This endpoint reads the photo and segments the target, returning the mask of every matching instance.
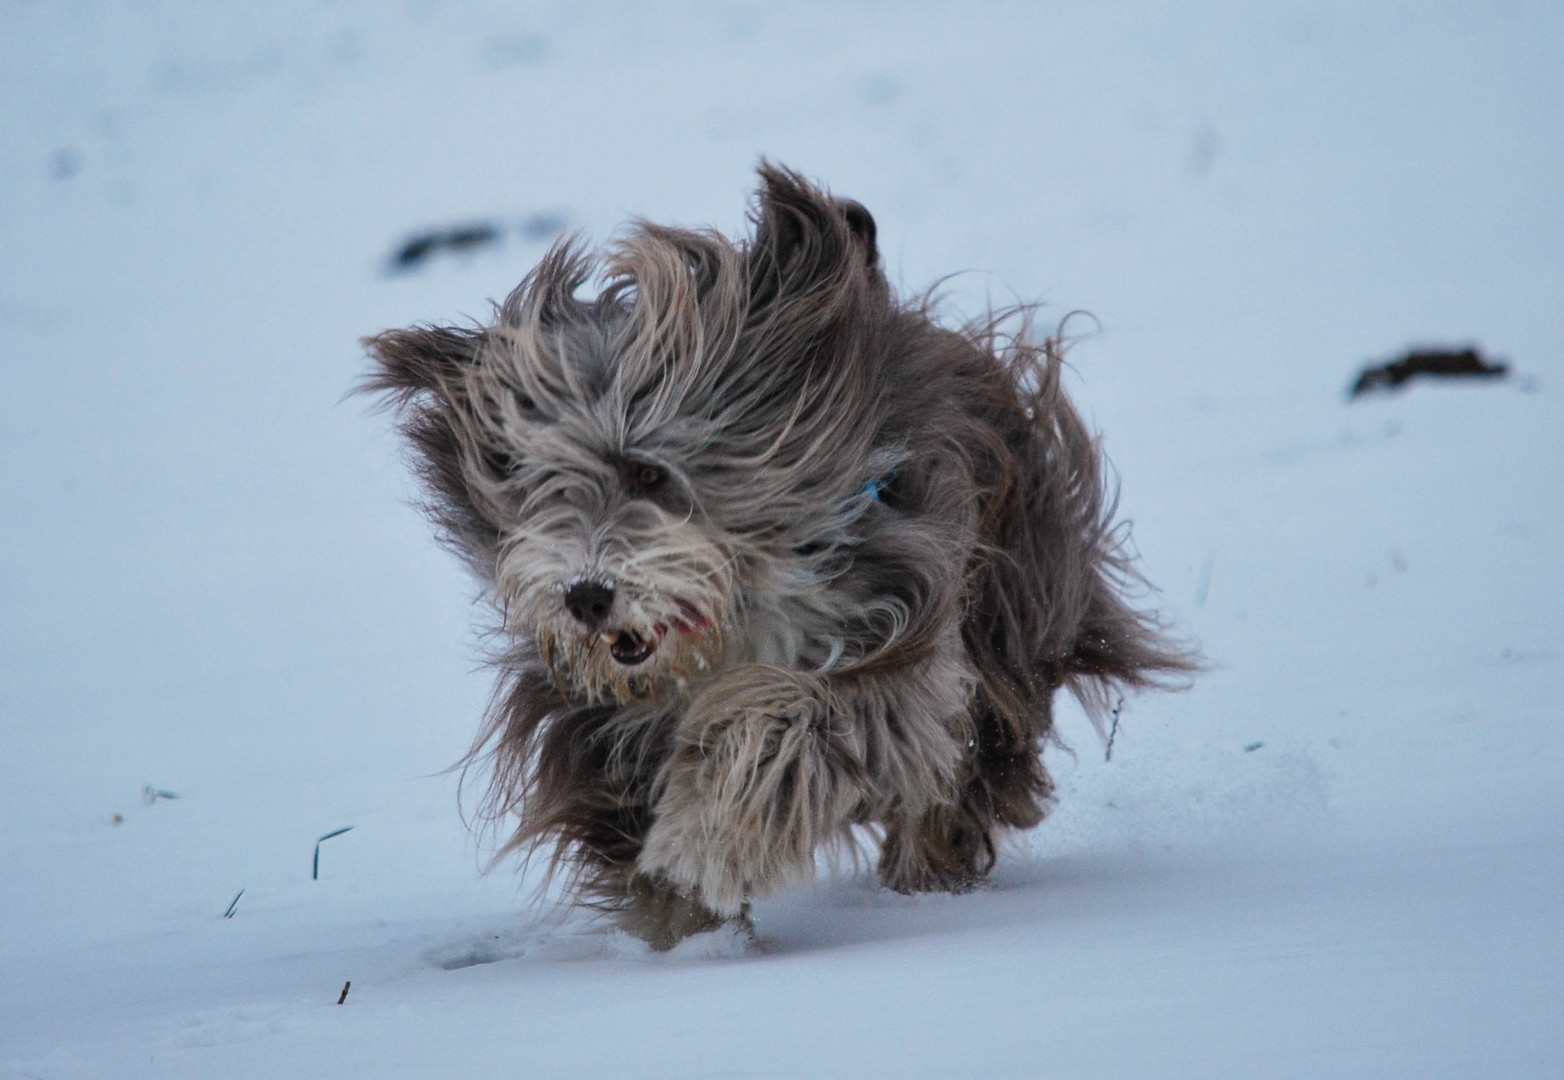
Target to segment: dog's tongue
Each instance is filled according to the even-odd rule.
[[[683,634],[692,634],[711,629],[712,622],[693,605],[685,601],[679,601],[679,607],[685,619],[677,619],[673,621],[674,628]]]

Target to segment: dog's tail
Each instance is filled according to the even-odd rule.
[[[1100,446],[1061,386],[1063,344],[1058,334],[1032,341],[1023,312],[1020,331],[1004,335],[999,320],[984,324],[973,341],[996,358],[1004,396],[1014,403],[987,418],[1002,428],[1004,449],[995,462],[984,529],[987,547],[974,579],[965,635],[984,672],[984,693],[1014,744],[1052,737],[1050,698],[1062,686],[1079,700],[1104,741],[1123,692],[1181,685],[1202,665],[1195,650],[1171,637],[1161,617],[1131,604],[1152,591],[1136,566],[1127,522],[1116,522],[1116,504]]]

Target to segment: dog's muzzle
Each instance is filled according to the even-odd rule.
[[[590,631],[602,629],[612,611],[614,602],[614,590],[603,582],[577,582],[566,590],[564,601],[570,615]],[[610,654],[617,663],[628,667],[643,664],[655,652],[663,635],[663,627],[653,627],[652,635],[646,636],[629,629],[602,632],[602,636],[607,639]]]

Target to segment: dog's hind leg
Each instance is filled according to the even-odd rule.
[[[932,805],[920,815],[893,815],[888,819],[880,863],[881,876],[886,886],[900,892],[965,891],[979,883],[994,867],[1002,834],[1008,829],[1023,830],[1037,825],[1045,814],[1054,786],[1042,762],[1037,737],[1012,732],[980,694],[974,709],[974,733],[957,775],[953,800]]]

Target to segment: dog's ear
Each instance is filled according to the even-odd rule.
[[[501,473],[504,464],[491,460],[492,452],[482,440],[472,414],[470,392],[463,386],[465,374],[477,364],[485,332],[480,329],[416,327],[388,331],[363,340],[375,366],[357,390],[382,396],[382,401],[399,414],[399,429],[412,452],[414,467],[424,485],[423,509],[436,525],[441,538],[481,580],[492,581],[499,538],[497,506],[482,478],[486,472]]]
[[[755,215],[756,232],[749,254],[752,299],[762,304],[783,295],[805,293],[830,284],[843,282],[859,266],[873,270],[878,264],[875,221],[866,209],[856,201],[832,198],[792,170],[766,162],[759,169],[761,182]]]
[[[876,241],[877,235],[876,223],[867,208],[855,200],[847,199],[837,199],[837,204],[844,216],[862,252],[865,265],[871,268],[877,267],[879,262],[879,254]]]
[[[386,331],[361,341],[375,362],[375,368],[359,388],[367,393],[387,393],[393,400],[404,401],[421,392],[443,393],[461,378],[463,370],[476,363],[482,331],[425,326]]]

